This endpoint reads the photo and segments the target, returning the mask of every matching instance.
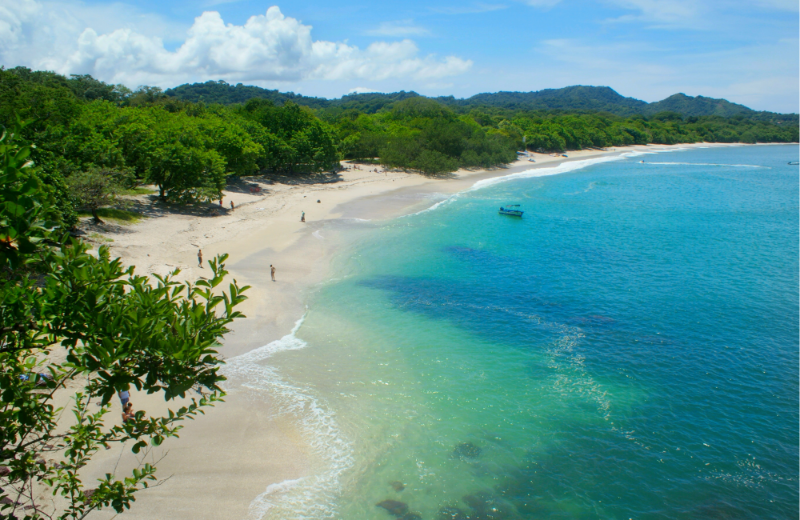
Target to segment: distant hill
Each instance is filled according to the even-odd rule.
[[[622,115],[630,115],[644,112],[649,104],[637,99],[624,97],[609,87],[577,86],[572,86],[559,89],[549,89],[533,92],[503,92],[478,94],[467,99],[456,99],[451,96],[435,98],[444,104],[467,107],[472,106],[488,106],[512,109],[537,110],[592,111],[602,111]]]
[[[324,98],[310,97],[290,92],[284,93],[255,86],[247,86],[242,84],[232,85],[220,80],[191,84],[185,84],[165,91],[166,95],[176,97],[185,101],[196,102],[202,101],[209,104],[229,104],[244,103],[252,98],[267,99],[280,106],[289,101],[316,109],[335,107],[345,109],[354,108],[367,113],[374,113],[389,104],[411,97],[420,97],[417,93],[403,91],[391,94],[377,93],[367,93],[346,95],[339,99],[329,100]]]
[[[164,94],[195,103],[201,101],[212,104],[232,104],[243,103],[253,98],[266,99],[273,101],[277,105],[283,105],[286,101],[290,101],[315,108],[322,108],[328,105],[329,101],[323,98],[309,97],[292,93],[282,93],[277,90],[270,90],[255,86],[247,86],[240,83],[234,86],[221,80],[202,83],[185,84],[166,90]]]
[[[770,112],[757,112],[747,107],[724,100],[700,96],[692,97],[681,93],[673,95],[661,101],[650,103],[621,95],[609,87],[581,86],[572,86],[559,89],[549,89],[531,92],[510,92],[482,93],[462,100],[451,96],[431,98],[445,105],[464,110],[482,107],[491,107],[511,110],[605,112],[621,116],[630,116],[638,114],[649,116],[662,112],[674,112],[686,117],[696,116],[745,117],[765,121],[795,123],[798,119],[797,114],[778,114]],[[186,84],[166,90],[165,94],[189,101],[225,104],[243,103],[252,98],[269,99],[279,106],[289,101],[316,109],[357,110],[368,113],[374,113],[395,102],[421,95],[411,92],[350,94],[337,99],[309,97],[293,93],[286,93],[243,84],[231,85],[223,81],[209,81],[204,83]]]
[[[661,101],[648,104],[646,109],[645,114],[653,114],[658,112],[667,111],[679,113],[685,116],[698,116],[715,115],[725,117],[731,117],[737,115],[752,115],[756,112],[745,106],[733,103],[723,99],[708,98],[701,96],[693,97],[680,93],[671,96]]]

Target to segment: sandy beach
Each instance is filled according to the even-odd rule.
[[[194,280],[210,271],[197,265],[197,250],[202,249],[205,261],[227,252],[230,277],[251,288],[241,309],[248,318],[236,322],[221,351],[228,360],[287,335],[304,312],[309,292],[328,277],[331,258],[346,251],[347,244],[328,231],[337,225],[375,227],[375,223],[425,209],[455,193],[465,190],[480,181],[562,163],[624,153],[719,145],[700,143],[693,145],[620,147],[615,149],[568,152],[568,158],[534,153],[535,163],[524,158],[501,169],[462,171],[438,178],[344,162],[345,171],[325,182],[254,177],[242,180],[224,192],[223,207],[193,211],[164,209],[144,195],[138,200],[148,218],[130,226],[89,226],[92,244],[105,244],[128,265],[135,265],[137,274],[165,274],[179,267],[181,280]],[[140,492],[126,518],[217,519],[260,518],[266,510],[256,497],[279,493],[283,487],[314,473],[315,464],[298,426],[286,415],[276,414],[270,402],[253,396],[244,389],[233,389],[223,403],[207,411],[205,416],[187,423],[179,440],[172,439],[148,455],[148,461],[156,461],[162,485]],[[119,478],[138,462],[127,445],[100,454],[85,475],[87,482],[117,468]],[[157,411],[166,405],[155,398],[131,394],[137,409]],[[276,266],[276,281],[270,281],[270,265]],[[98,515],[111,518],[113,511]],[[305,211],[306,223],[299,221]]]

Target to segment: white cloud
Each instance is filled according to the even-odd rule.
[[[502,10],[508,8],[508,6],[504,4],[488,4],[480,2],[477,2],[472,4],[454,7],[428,7],[429,10],[437,13],[446,14],[452,14],[456,15],[461,14],[474,14]]]
[[[251,16],[244,25],[225,24],[218,12],[208,11],[197,17],[186,33],[187,37],[173,52],[167,50],[161,37],[135,27],[124,27],[106,31],[96,29],[78,20],[59,21],[47,16],[48,7],[33,0],[24,0],[0,8],[0,57],[5,66],[24,65],[34,68],[54,70],[63,74],[75,73],[89,74],[109,82],[136,86],[142,84],[169,86],[184,82],[213,79],[259,83],[317,80],[410,78],[420,80],[430,80],[464,73],[472,67],[471,61],[452,56],[441,58],[431,55],[421,57],[417,46],[410,40],[395,42],[376,42],[363,49],[343,43],[315,40],[311,36],[312,27],[283,15],[278,7],[270,7],[264,15]]]
[[[392,37],[413,36],[425,36],[430,34],[429,30],[414,24],[413,20],[408,19],[399,21],[385,22],[381,23],[378,28],[367,30],[365,34],[376,36],[388,36]]]
[[[370,88],[362,87],[356,87],[356,88],[349,89],[348,94],[356,94],[373,93],[380,92],[378,91]]]
[[[642,22],[652,24],[652,26],[664,28],[671,27],[697,27],[707,22],[708,9],[703,3],[695,0],[672,0],[668,1],[658,0],[614,0],[610,2],[620,7],[637,12],[637,14],[626,15],[607,21],[614,22]]]
[[[784,10],[789,11],[796,12],[800,10],[800,6],[796,0],[758,0],[757,3],[767,8],[771,8],[779,10]]]
[[[550,8],[561,2],[561,0],[522,0],[525,4],[536,7],[543,8]]]

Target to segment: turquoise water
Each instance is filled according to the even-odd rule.
[[[271,359],[282,379],[304,396],[302,416],[309,429],[318,428],[315,452],[321,479],[293,483],[273,496],[272,511],[278,517],[324,517],[389,520],[408,508],[407,518],[513,519],[518,518],[777,519],[798,518],[798,185],[798,146],[752,146],[690,150],[630,157],[552,176],[520,177],[465,192],[429,211],[391,221],[365,232],[357,247],[337,261],[338,278],[318,290],[292,340],[301,344]],[[497,215],[498,206],[519,202],[526,212],[522,220]],[[394,515],[375,504],[389,499],[404,503]]]

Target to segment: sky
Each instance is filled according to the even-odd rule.
[[[412,90],[425,95],[467,97],[481,92],[530,91],[574,85],[610,86],[622,95],[653,102],[677,93],[722,98],[760,110],[797,113],[800,102],[800,27],[797,0],[438,0],[416,1],[317,0],[276,3],[248,0],[139,0],[131,2],[0,0],[0,66],[21,66],[67,74],[89,74],[101,80],[134,88],[145,85],[167,88],[190,82],[220,80],[331,98],[354,92]]]

